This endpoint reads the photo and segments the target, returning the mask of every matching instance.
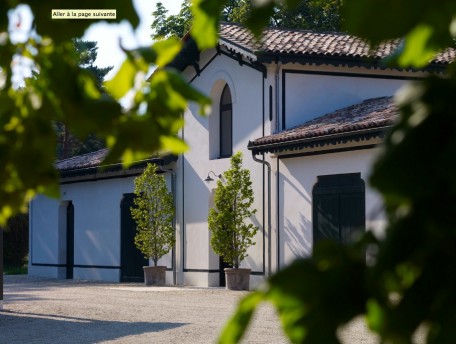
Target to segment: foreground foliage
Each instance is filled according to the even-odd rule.
[[[145,157],[158,150],[164,150],[179,153],[186,149],[186,145],[175,136],[183,123],[181,116],[189,100],[196,102],[203,108],[209,104],[208,98],[186,84],[177,72],[165,67],[180,50],[181,42],[177,40],[158,42],[152,47],[142,48],[127,52],[127,58],[114,78],[105,84],[106,93],[102,93],[97,86],[98,81],[90,71],[79,67],[79,57],[74,51],[72,39],[81,36],[93,20],[50,20],[51,10],[63,7],[84,9],[93,8],[93,2],[88,0],[64,3],[57,1],[10,0],[0,2],[0,104],[0,178],[2,185],[0,189],[0,224],[4,225],[9,217],[21,210],[25,212],[27,203],[37,192],[58,197],[58,175],[53,165],[56,151],[56,137],[53,126],[55,122],[63,123],[77,137],[82,140],[92,134],[104,140],[110,151],[105,163],[115,163],[121,158],[126,165]],[[97,2],[97,8],[116,8],[118,17],[113,21],[128,20],[135,28],[138,24],[138,18],[131,1],[113,0],[102,0]],[[22,26],[21,16],[13,17],[8,31],[8,10],[19,4],[27,4],[33,12],[36,32]],[[27,79],[22,88],[13,84],[13,66],[24,61],[33,66],[37,77]],[[129,109],[123,109],[118,101],[129,92],[132,100]],[[15,29],[30,31],[24,38],[12,40]],[[155,64],[157,68],[146,84],[146,78],[150,64]]]
[[[365,316],[371,329],[385,342],[410,343],[412,334],[423,323],[428,330],[427,343],[453,343],[456,333],[454,328],[456,280],[456,230],[453,216],[456,204],[456,72],[453,63],[445,77],[431,76],[405,90],[397,98],[401,111],[401,120],[387,141],[385,153],[376,164],[371,182],[384,196],[388,220],[386,239],[380,242],[369,236],[355,246],[317,245],[314,257],[296,262],[270,280],[265,290],[252,294],[244,300],[221,340],[230,343],[240,337],[256,305],[263,300],[270,300],[277,306],[287,334],[296,343],[338,343],[336,329],[358,314]],[[37,192],[58,196],[57,175],[53,167],[55,144],[51,121],[62,121],[81,137],[93,132],[106,139],[111,151],[108,162],[122,157],[127,164],[157,148],[180,152],[186,146],[173,136],[182,125],[181,115],[189,101],[195,101],[203,107],[208,104],[208,99],[187,85],[176,72],[167,69],[166,65],[178,53],[181,43],[175,40],[159,42],[150,48],[131,51],[114,79],[106,84],[108,95],[101,95],[92,76],[78,67],[72,49],[71,38],[81,36],[89,21],[49,21],[50,9],[62,6],[60,1],[9,0],[0,2],[0,167],[0,223],[16,212]],[[375,42],[396,37],[406,38],[392,61],[404,68],[423,67],[434,53],[453,44],[456,31],[456,1],[442,0],[437,3],[424,0],[345,0],[345,23],[348,31]],[[194,0],[191,10],[194,20],[191,32],[200,50],[216,46],[219,16],[227,2],[222,0]],[[15,44],[9,40],[7,11],[19,3],[28,3],[34,13],[38,37],[30,37],[25,41]],[[27,83],[24,89],[13,88],[11,79],[13,58],[26,57],[33,61],[41,77]],[[257,35],[274,14],[276,4],[273,0],[257,1],[245,22]],[[135,28],[138,21],[131,2],[118,0],[99,0],[97,8],[117,8],[117,21],[128,19]],[[136,74],[146,74],[150,62],[159,66],[148,83],[135,84]],[[124,111],[118,102],[133,87],[133,107]],[[366,246],[373,253],[373,266],[366,266],[361,254]],[[72,8],[92,8],[92,1],[83,0],[71,4]],[[285,0],[290,9],[299,4],[299,0]]]
[[[456,210],[456,138],[456,70],[453,62],[445,76],[430,76],[403,89],[395,96],[401,113],[399,122],[386,140],[384,152],[375,164],[370,182],[384,197],[388,225],[385,239],[379,242],[369,233],[357,243],[349,246],[341,246],[335,243],[316,244],[312,258],[298,260],[271,278],[264,289],[253,293],[242,301],[235,315],[223,332],[220,343],[232,343],[239,341],[257,305],[263,301],[272,302],[278,310],[285,332],[293,343],[339,343],[336,330],[359,315],[364,316],[370,329],[379,335],[383,343],[411,343],[413,335],[420,328],[425,330],[427,343],[453,343],[456,333],[453,324],[456,317],[456,250],[456,227],[453,215]],[[346,4],[346,23],[351,31],[375,42],[395,37],[405,37],[403,47],[389,63],[398,63],[403,67],[422,67],[440,49],[453,45],[456,5],[453,1],[444,1],[438,5],[423,1],[408,1],[396,2],[349,0]],[[370,253],[370,266],[366,265],[365,251]],[[395,15],[391,16],[391,8],[395,8]]]

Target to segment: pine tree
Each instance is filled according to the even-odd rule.
[[[242,168],[242,153],[239,152],[231,157],[231,168],[222,174],[224,181],[218,180],[214,199],[215,207],[210,209],[208,219],[209,228],[211,232],[211,245],[215,253],[223,257],[224,262],[231,264],[234,268],[238,269],[241,263],[247,256],[247,249],[256,243],[252,240],[259,228],[245,221],[255,214],[256,210],[251,208],[254,201],[254,197],[250,175],[250,170]]]
[[[102,84],[106,75],[113,69],[113,66],[105,67],[101,68],[95,65],[94,64],[96,60],[98,52],[97,41],[85,41],[78,39],[74,39],[73,42],[76,54],[78,55],[79,60],[79,64],[82,69],[91,71],[95,76],[97,80],[97,84],[100,89],[102,88]]]
[[[58,159],[64,159],[73,156],[95,151],[105,147],[104,143],[98,138],[92,134],[82,140],[80,140],[73,135],[65,124],[59,122],[54,125],[58,137],[57,155]],[[98,88],[102,91],[102,85],[105,77],[113,68],[113,66],[105,67],[101,68],[94,65],[97,57],[97,42],[93,41],[85,41],[78,39],[73,39],[74,50],[78,57],[79,64],[82,69],[90,71],[96,78]]]
[[[154,266],[157,266],[158,260],[170,251],[175,242],[173,223],[174,213],[173,195],[167,190],[165,179],[162,174],[157,174],[157,166],[154,164],[148,164],[145,170],[140,176],[135,179],[135,188],[134,192],[136,196],[134,200],[135,207],[130,208],[133,219],[137,222],[137,233],[135,237],[135,246],[142,252],[146,259],[152,259],[154,262]]]

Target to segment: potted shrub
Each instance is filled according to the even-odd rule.
[[[134,200],[135,207],[131,208],[132,217],[137,224],[137,232],[135,238],[135,245],[149,261],[153,261],[154,266],[144,266],[145,285],[166,285],[166,266],[157,266],[159,259],[170,251],[175,242],[173,223],[174,212],[173,195],[167,190],[165,179],[163,175],[157,173],[157,166],[154,164],[148,164],[144,172],[135,179],[135,187],[134,192],[136,196]]]
[[[215,191],[214,203],[215,207],[210,209],[208,219],[209,228],[211,232],[211,246],[215,253],[221,256],[224,261],[234,268],[225,268],[226,286],[227,289],[236,290],[249,290],[250,269],[241,269],[240,264],[247,256],[247,248],[255,244],[253,238],[259,229],[252,224],[246,222],[257,210],[251,209],[254,199],[252,184],[250,177],[250,171],[242,168],[242,154],[240,151],[231,157],[231,168],[223,173],[223,181],[218,179]]]

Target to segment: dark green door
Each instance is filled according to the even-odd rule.
[[[220,268],[219,277],[219,282],[221,287],[225,287],[226,286],[226,282],[224,269],[227,268],[231,268],[233,267],[229,264],[223,261],[223,259],[220,255],[219,260],[219,270]]]
[[[143,266],[147,266],[148,262],[141,253],[135,246],[134,239],[136,232],[136,224],[131,215],[130,208],[134,205],[133,201],[135,196],[134,193],[124,194],[121,204],[121,282],[144,282]]]
[[[67,223],[66,258],[66,279],[73,279],[74,257],[74,207],[71,201],[70,201],[67,207]]]

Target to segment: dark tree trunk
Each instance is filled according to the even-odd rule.
[[[3,303],[3,231],[1,227],[0,229],[0,310],[2,309]]]
[[[65,159],[69,157],[70,145],[70,136],[69,131],[67,125],[64,125],[64,135],[62,145],[62,159]]]

